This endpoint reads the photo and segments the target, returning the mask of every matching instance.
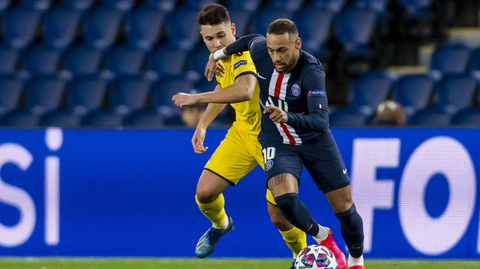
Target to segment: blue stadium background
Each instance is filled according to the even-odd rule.
[[[180,112],[170,101],[171,96],[178,91],[210,91],[214,86],[203,78],[204,65],[209,53],[201,41],[195,16],[203,5],[217,1],[171,0],[0,0],[1,41],[0,48],[0,126],[28,128],[55,126],[66,128],[92,127],[109,128],[154,128],[182,126],[178,116]],[[451,39],[450,29],[478,29],[478,1],[470,0],[254,0],[233,1],[218,1],[228,7],[239,36],[250,33],[265,33],[269,23],[279,17],[290,18],[297,23],[303,42],[303,48],[321,59],[327,73],[327,89],[332,110],[331,127],[362,127],[369,126],[378,104],[385,99],[395,99],[404,106],[409,124],[413,126],[452,126],[479,125],[478,90],[480,55],[476,39]],[[233,117],[231,109],[225,111],[217,120],[217,124],[228,124]],[[419,51],[426,46],[433,47],[429,62],[425,63]]]

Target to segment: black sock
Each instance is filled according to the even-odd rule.
[[[317,235],[319,231],[319,226],[317,222],[313,219],[309,212],[307,208],[298,198],[297,193],[289,193],[282,195],[275,198],[275,203],[276,201],[278,207],[281,211],[284,217],[292,224],[306,233],[313,236]]]
[[[361,217],[356,210],[355,204],[352,207],[346,211],[340,213],[336,213],[336,217],[339,219],[341,226],[341,230],[342,236],[345,241],[350,254],[354,258],[359,258],[363,253],[363,244],[364,240],[363,225],[363,221]]]

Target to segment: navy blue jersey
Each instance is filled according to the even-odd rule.
[[[275,123],[269,119],[269,114],[263,114],[259,139],[262,144],[269,143],[281,143],[293,145],[309,144],[319,142],[324,134],[329,132],[328,115],[328,103],[325,86],[325,74],[322,66],[318,59],[301,49],[297,64],[289,73],[281,74],[276,71],[268,52],[265,37],[256,34],[242,37],[227,47],[227,54],[233,54],[240,51],[249,50],[257,71],[257,77],[260,88],[260,98],[261,108],[265,110],[266,106],[275,105],[287,113],[289,120],[285,123]]]

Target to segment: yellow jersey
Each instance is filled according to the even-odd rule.
[[[252,135],[258,136],[260,129],[260,125],[262,114],[259,101],[259,93],[260,89],[257,81],[251,100],[237,103],[231,103],[231,105],[234,109],[236,113],[236,121],[232,124]],[[235,83],[236,78],[242,75],[251,74],[256,75],[257,73],[249,52],[245,51],[227,57],[221,60],[225,68],[225,72],[224,77],[215,76],[217,81],[223,89],[224,88]]]

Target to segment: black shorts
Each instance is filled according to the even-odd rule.
[[[331,133],[327,133],[322,139],[321,143],[312,144],[294,145],[282,144],[278,143],[274,144],[262,143],[262,150],[264,159],[267,184],[269,179],[277,175],[287,173],[291,174],[296,177],[299,183],[304,165],[319,189],[325,193],[342,188],[351,184],[348,176],[347,171],[337,145]]]

